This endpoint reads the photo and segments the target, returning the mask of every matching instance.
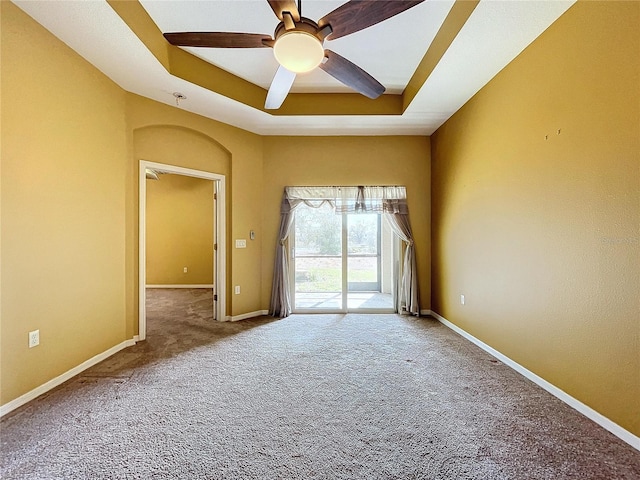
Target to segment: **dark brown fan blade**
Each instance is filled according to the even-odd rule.
[[[279,20],[283,21],[283,12],[289,12],[295,21],[300,21],[300,14],[297,7],[295,0],[267,0],[269,4]]]
[[[364,95],[370,98],[374,99],[380,96],[385,91],[385,87],[366,72],[350,61],[330,50],[325,50],[325,56],[327,60],[319,65],[320,68],[344,84]]]
[[[328,37],[330,41],[350,34],[374,25],[394,16],[414,6],[423,2],[425,0],[411,0],[407,1],[403,0],[352,0],[331,12],[318,21],[320,28],[330,24],[333,31]]]
[[[164,33],[163,35],[170,44],[178,46],[206,47],[219,48],[257,48],[268,47],[263,42],[263,40],[271,41],[273,39],[269,35],[245,33],[213,32],[184,32],[180,33]]]

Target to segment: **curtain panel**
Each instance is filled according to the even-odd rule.
[[[402,274],[398,287],[395,308],[397,312],[419,315],[419,294],[414,241],[409,220],[409,215],[406,197],[406,188],[402,186],[328,186],[322,187],[303,186],[299,187],[286,187],[281,202],[281,219],[276,248],[273,282],[269,314],[278,317],[285,317],[291,314],[292,309],[290,293],[289,262],[286,246],[293,222],[295,208],[304,203],[310,207],[317,208],[325,204],[330,204],[337,214],[378,213],[384,215],[392,230],[405,244]]]

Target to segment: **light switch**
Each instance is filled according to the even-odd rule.
[[[236,248],[246,248],[246,239],[236,239]]]

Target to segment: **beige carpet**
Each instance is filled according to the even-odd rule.
[[[124,351],[4,418],[1,423],[2,457],[0,473],[3,479],[512,479],[640,479],[640,453],[437,322],[393,315],[300,315],[281,320],[263,318],[233,323],[212,323],[207,317],[211,310],[210,291],[153,290],[149,310],[149,340]]]

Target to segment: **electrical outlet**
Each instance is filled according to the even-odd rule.
[[[465,295],[460,295],[460,301],[461,305],[465,305]]]
[[[28,342],[29,348],[32,348],[39,345],[39,330],[37,330],[29,332],[28,337]]]
[[[235,286],[235,293],[236,295],[240,294],[240,286]]]
[[[188,267],[185,266],[183,269],[183,273],[188,273]]]

